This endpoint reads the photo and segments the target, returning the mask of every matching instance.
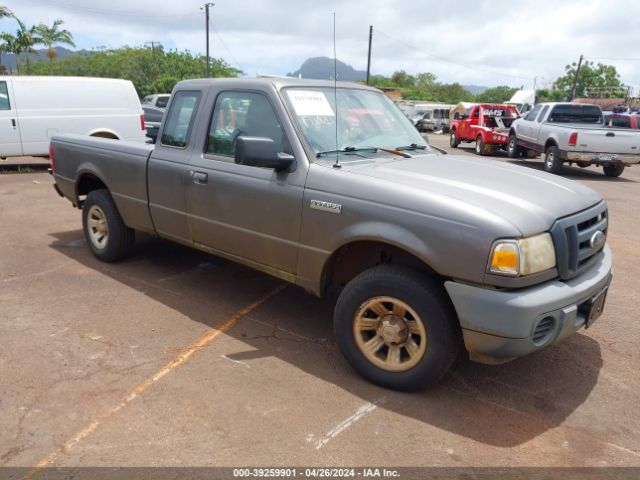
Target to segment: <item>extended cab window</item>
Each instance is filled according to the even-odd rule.
[[[2,81],[1,83],[0,81],[0,110],[10,110],[10,105],[9,101],[8,92],[7,82]]]
[[[537,122],[540,123],[541,123],[547,112],[549,108],[548,106],[545,106],[542,110],[540,114],[537,118]]]
[[[588,105],[566,104],[564,105],[556,105],[551,112],[549,116],[549,122],[562,123],[574,123],[597,124],[602,124],[603,121],[601,109],[595,105]]]
[[[259,93],[247,92],[221,92],[217,98],[210,125],[206,153],[234,158],[236,139],[240,136],[260,137],[272,139],[278,147],[278,151],[289,152],[288,144],[277,116],[266,96]]]
[[[530,121],[534,121],[542,108],[542,105],[538,105],[532,109],[524,118],[525,120]]]
[[[191,129],[195,115],[197,105],[200,98],[200,92],[184,91],[180,91],[175,94],[175,98],[169,111],[162,135],[161,142],[164,145],[184,148],[188,143]]]

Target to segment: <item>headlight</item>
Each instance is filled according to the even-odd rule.
[[[556,266],[556,261],[554,245],[549,232],[522,239],[497,240],[492,247],[488,270],[491,273],[512,276],[529,275],[547,270]]]

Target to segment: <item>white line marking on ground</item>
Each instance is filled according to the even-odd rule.
[[[384,402],[384,397],[373,402],[368,402],[359,407],[354,414],[345,419],[333,427],[329,432],[319,439],[315,441],[315,449],[319,450],[331,440],[349,428],[355,423],[367,414],[374,411],[377,407],[377,404]]]
[[[232,359],[223,354],[221,357],[233,363],[234,364],[245,366],[245,367],[250,368],[250,367],[247,363],[240,361]]]

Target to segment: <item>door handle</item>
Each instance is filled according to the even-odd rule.
[[[607,132],[606,135],[608,137],[614,137],[615,135],[615,133],[613,132]]]
[[[12,126],[15,130],[16,126],[16,120],[17,119],[13,118],[12,117],[11,121]]]
[[[208,174],[204,172],[195,171],[191,171],[191,175],[194,183],[201,184],[206,184],[208,180]]]

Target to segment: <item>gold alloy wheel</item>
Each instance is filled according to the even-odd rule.
[[[108,241],[109,231],[106,216],[101,208],[96,205],[92,205],[87,213],[88,232],[91,241],[94,246],[99,249],[105,248]]]
[[[353,326],[353,331],[357,346],[369,362],[382,369],[394,372],[406,371],[415,366],[423,357],[426,351],[427,343],[427,335],[425,327],[422,321],[415,311],[406,303],[394,297],[382,296],[372,298],[363,303],[355,314]]]

